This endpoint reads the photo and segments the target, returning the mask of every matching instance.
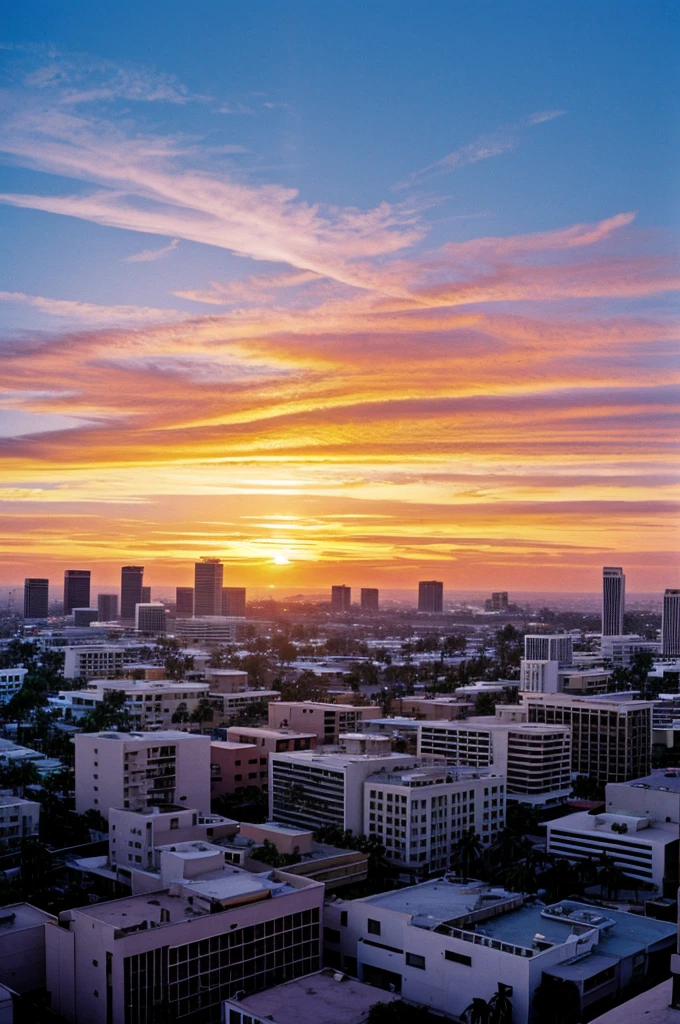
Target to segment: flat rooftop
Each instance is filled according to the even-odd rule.
[[[667,822],[656,819],[648,826],[637,829],[635,824],[645,820],[645,816],[614,808],[592,816],[588,811],[580,811],[558,818],[549,820],[545,824],[561,829],[604,836],[612,835],[616,838],[636,842],[665,845],[678,840],[678,823]],[[614,822],[628,824],[628,832],[623,836],[619,833],[613,832],[611,827]],[[598,823],[598,817],[605,820]]]
[[[263,1018],[268,1018],[275,1024],[298,1024],[302,1021],[312,1021],[316,1024],[363,1024],[370,1007],[377,1002],[388,1002],[396,997],[390,994],[329,969],[326,969],[277,986],[238,1001],[227,1001],[227,1006],[232,1005]]]
[[[86,736],[90,738],[112,739],[124,741],[146,741],[158,746],[160,742],[192,741],[201,740],[205,741],[208,737],[193,733],[188,733],[177,730],[161,730],[157,731],[133,731],[129,732],[115,731],[104,731],[97,733],[80,733],[79,736]]]
[[[48,922],[56,922],[56,917],[27,903],[23,902],[8,905],[0,908],[0,937],[7,934],[42,925]]]
[[[403,889],[391,891],[366,898],[357,902],[382,907],[388,910],[417,918],[420,923],[425,926],[425,918],[429,919],[432,927],[471,912],[478,908],[478,901],[482,894],[497,895],[501,898],[514,898],[516,894],[509,893],[501,887],[489,887],[485,882],[470,880],[466,883],[439,878]]]
[[[649,775],[623,783],[625,785],[634,788],[654,789],[655,790],[680,794],[680,769],[662,769],[654,771]]]

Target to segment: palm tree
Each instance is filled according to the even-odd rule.
[[[454,847],[454,851],[464,870],[466,876],[470,876],[470,867],[473,862],[479,861],[483,850],[483,846],[479,837],[475,832],[474,828],[472,827],[462,832]]]
[[[463,1012],[461,1017],[465,1024],[492,1024],[492,1008],[491,1003],[480,997],[475,997],[469,1005]]]
[[[210,701],[205,698],[201,698],[198,702],[195,708],[191,713],[188,721],[199,724],[199,731],[203,731],[203,723],[207,721],[212,722],[214,715],[214,710]]]
[[[177,709],[173,712],[171,720],[173,724],[187,724],[190,719],[187,703],[183,701],[177,705]]]
[[[600,867],[598,874],[598,879],[600,883],[600,892],[602,896],[606,888],[608,899],[616,898],[623,883],[623,873],[617,866],[613,858],[605,854],[601,855]]]
[[[512,991],[510,987],[499,982],[497,992],[493,995],[489,1001],[491,1012],[490,1020],[491,1024],[512,1024],[513,1012],[513,1008],[509,996]]]

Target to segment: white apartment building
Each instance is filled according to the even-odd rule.
[[[324,919],[325,963],[448,1017],[459,1018],[475,997],[489,1000],[501,984],[507,988],[515,1022],[542,1024],[534,1003],[535,991],[544,980],[573,981],[579,997],[579,1020],[592,1004],[605,997],[614,997],[646,975],[650,961],[662,950],[671,951],[676,941],[677,925],[638,916],[632,925],[630,914],[608,909],[604,911],[568,900],[547,907],[484,883],[447,877],[353,901],[336,900],[326,906]]]
[[[562,802],[571,793],[571,740],[569,727],[550,725],[538,725],[515,721],[504,721],[497,710],[497,717],[485,716],[476,717],[463,722],[422,722],[418,731],[418,755],[442,755],[449,765],[482,768],[492,768],[507,779],[507,794],[509,799],[539,808]]]
[[[628,667],[637,653],[649,653],[655,656],[659,655],[661,651],[661,643],[645,640],[642,636],[634,634],[624,634],[620,635],[603,635],[601,641],[601,657],[614,665]]]
[[[256,876],[232,866],[191,880],[187,879],[156,891],[62,912],[57,923],[45,928],[47,986],[53,1010],[71,1024],[147,1024],[160,1018],[184,1024],[204,1024],[221,1021],[221,1003],[241,992],[247,994],[317,970],[320,965],[320,931],[324,892],[323,884],[275,869]]]
[[[620,782],[645,776],[651,771],[652,714],[653,702],[633,700],[631,693],[601,695],[597,697],[580,697],[564,694],[526,694],[522,695],[529,723],[568,726],[572,734],[572,772],[588,775],[600,782]]]
[[[606,786],[606,811],[597,815],[579,812],[547,823],[549,851],[575,861],[593,857],[596,862],[603,853],[612,857],[618,867],[629,877],[654,884],[660,893],[675,898],[678,885],[678,869],[680,809],[680,772],[659,770],[646,777],[623,783],[611,783]]]
[[[51,708],[61,710],[64,718],[77,722],[104,700],[107,692],[120,691],[125,692],[125,707],[130,717],[133,728],[144,731],[170,729],[176,726],[172,720],[181,705],[185,705],[187,713],[191,714],[201,700],[210,697],[207,684],[182,681],[178,682],[167,680],[112,680],[96,679],[84,690],[60,691],[58,695],[47,699]]]
[[[409,876],[445,871],[451,867],[451,848],[460,838],[463,831],[472,828],[485,845],[490,845],[497,834],[505,826],[505,778],[501,775],[470,769],[454,769],[447,766],[421,762],[406,770],[381,770],[369,776],[364,783],[364,835],[377,835],[386,850],[385,859]]]
[[[520,663],[520,688],[521,692],[546,693],[571,693],[578,695],[598,694],[606,691],[612,672],[601,668],[560,668],[559,661],[525,660]]]
[[[28,670],[22,667],[14,667],[0,669],[0,704],[6,704],[22,687]]]
[[[377,706],[356,707],[352,705],[317,702],[296,702],[278,701],[269,705],[269,726],[276,728],[289,728],[303,732],[315,732],[321,744],[336,744],[341,733],[352,733],[360,731],[362,722],[366,720],[381,717],[383,711]]]
[[[17,842],[24,838],[38,835],[41,806],[39,802],[21,798],[8,793],[0,793],[0,841]]]
[[[85,645],[65,648],[64,679],[76,679],[83,678],[88,680],[106,678],[111,678],[117,673],[123,671],[125,650],[121,647],[115,646],[106,646]]]
[[[313,750],[269,755],[269,819],[295,825],[303,829],[315,830],[324,825],[337,825],[343,829],[350,829],[356,834],[362,833],[364,826],[364,783],[367,777],[384,768],[386,772],[409,769],[417,762],[412,756],[388,753],[378,754],[344,753],[318,753]]]
[[[105,732],[75,734],[75,749],[76,812],[81,814],[90,809],[97,809],[107,818],[112,807],[139,810],[154,806],[175,805],[206,811],[210,808],[210,737],[168,730],[164,732],[136,733]]]

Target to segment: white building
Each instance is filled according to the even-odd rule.
[[[47,698],[51,708],[62,710],[63,717],[77,722],[105,700],[107,694],[116,691],[125,693],[125,708],[130,716],[132,727],[139,730],[166,729],[174,728],[173,715],[184,706],[188,715],[197,707],[200,700],[209,698],[208,684],[166,680],[108,680],[96,679],[85,689],[59,692],[56,696]]]
[[[501,984],[507,989],[515,1022],[542,1022],[533,1001],[538,986],[546,980],[574,980],[579,996],[579,1016],[602,997],[616,996],[637,980],[645,978],[650,960],[658,950],[671,950],[676,940],[676,925],[647,918],[632,918],[626,913],[598,909],[566,900],[546,907],[482,882],[444,878],[354,901],[337,900],[327,905],[324,920],[326,961],[361,980],[395,992],[405,999],[451,1017],[459,1017],[475,998],[490,999]]]
[[[657,642],[649,641],[636,634],[624,634],[620,635],[603,635],[601,642],[601,657],[614,665],[619,665],[627,667],[631,664],[636,654],[643,653],[648,653],[655,656],[661,653],[661,645]]]
[[[22,667],[14,667],[0,669],[0,704],[6,704],[22,687],[28,670]]]
[[[39,826],[41,806],[39,802],[21,798],[8,793],[0,793],[0,841],[18,841],[23,838],[39,835]]]
[[[662,658],[680,658],[680,589],[666,589],[664,593],[662,620]]]
[[[455,769],[443,765],[435,766],[421,762],[405,770],[381,770],[369,776],[364,783],[364,834],[377,836],[386,850],[385,859],[410,876],[448,870],[451,865],[452,846],[459,840],[463,831],[472,828],[485,845],[490,845],[497,834],[505,826],[505,778],[501,775],[470,769]]]
[[[561,668],[559,662],[554,660],[525,660],[520,661],[520,688],[521,692],[546,693],[572,693],[578,695],[596,694],[605,692],[612,673],[604,668],[585,668],[577,667]]]
[[[179,1024],[220,1020],[222,1002],[241,992],[245,994],[318,970],[320,963],[320,933],[324,885],[277,869],[257,876],[230,866],[193,880],[187,879],[160,890],[63,912],[58,924],[45,928],[47,988],[51,998],[51,1009],[72,1024],[148,1024],[160,1015]]]
[[[382,768],[387,772],[409,769],[417,762],[413,757],[386,752],[381,754],[343,753],[318,753],[313,750],[269,755],[269,819],[295,825],[304,829],[317,829],[324,825],[337,825],[343,829],[350,829],[356,834],[362,833],[364,825],[364,780]],[[389,738],[382,741],[388,752],[390,748]],[[380,743],[379,738],[369,738],[375,743]]]
[[[235,641],[237,625],[243,622],[242,618],[219,616],[203,616],[192,618],[177,618],[172,628],[173,633],[178,639],[210,643],[229,643]]]
[[[654,884],[661,894],[675,896],[678,884],[678,869],[680,809],[680,772],[660,770],[644,778],[622,783],[611,783],[606,786],[606,811],[597,815],[579,812],[547,823],[548,851],[573,860],[592,858],[596,861],[603,854],[613,857],[617,867],[630,877]]]
[[[507,778],[507,798],[537,807],[543,807],[562,802],[571,793],[571,739],[569,727],[550,725],[538,725],[502,719],[502,708],[496,718],[481,716],[462,722],[422,722],[418,732],[418,755],[442,755],[449,765],[490,768]]]
[[[278,690],[249,690],[233,692],[210,692],[209,697],[211,703],[216,712],[216,725],[218,720],[223,724],[228,724],[238,717],[251,714],[262,704],[270,705],[271,701],[276,701],[280,695]]]
[[[573,637],[569,634],[529,634],[524,637],[524,656],[526,660],[558,661],[562,667],[571,664],[573,651]]]
[[[106,817],[113,806],[135,810],[170,804],[206,811],[210,809],[210,737],[173,731],[147,733],[130,733],[108,732],[75,734],[76,812],[81,814],[90,809],[97,809]]]
[[[65,647],[64,679],[90,679],[112,677],[118,672],[122,672],[124,663],[124,648],[115,646],[93,646]]]

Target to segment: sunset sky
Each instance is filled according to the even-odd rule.
[[[121,563],[145,564],[145,583],[188,584],[198,556],[221,556],[227,584],[288,590],[342,583],[400,589],[434,577],[448,589],[597,590],[603,564],[624,565],[631,592],[680,586],[677,555],[678,447],[678,79],[679,8],[676,3],[370,2],[128,2],[106,5],[25,0],[4,13],[0,39],[0,245],[0,424],[3,434],[0,485],[0,584],[17,584],[28,574],[58,579],[66,567],[92,568],[94,586],[115,584]]]

